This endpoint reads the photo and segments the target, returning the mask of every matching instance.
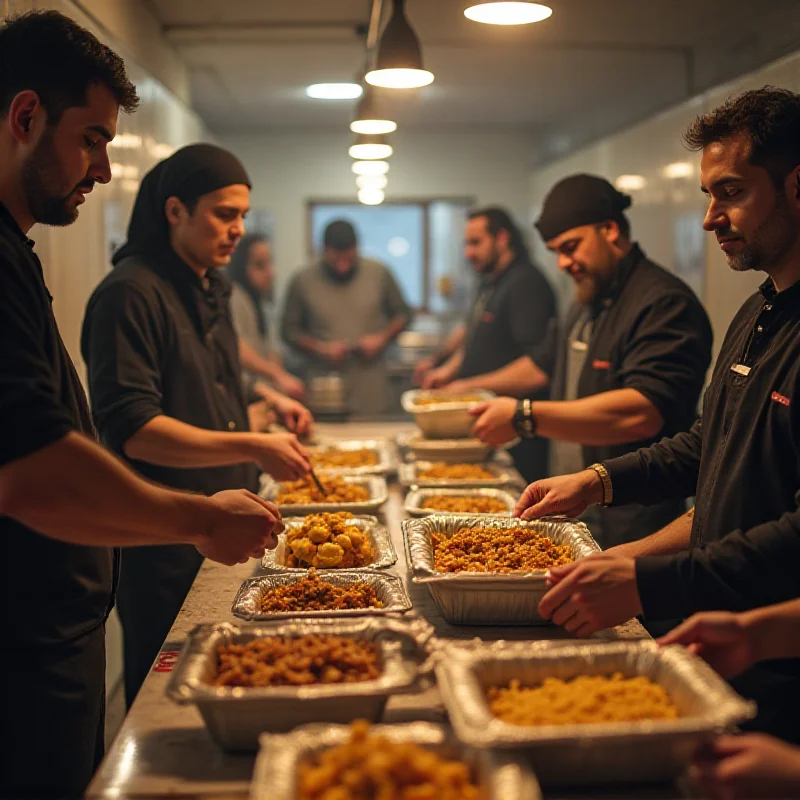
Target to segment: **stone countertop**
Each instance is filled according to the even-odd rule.
[[[247,797],[255,756],[224,753],[213,743],[195,706],[181,706],[170,701],[164,693],[171,674],[152,669],[88,790],[86,798],[98,799],[179,797],[218,800]],[[260,563],[255,560],[231,568],[206,560],[162,649],[162,653],[179,650],[189,631],[199,623],[215,621],[241,622],[231,614],[231,604],[241,581],[260,572]],[[449,639],[520,640],[562,639],[570,638],[562,629],[546,626],[517,627],[451,626],[442,619],[426,587],[407,583],[415,611],[428,619],[440,637]],[[396,722],[418,719],[445,722],[444,709],[436,687],[424,693],[390,697],[383,721]],[[404,489],[392,481],[388,500],[378,515],[390,530],[399,560],[390,571],[406,579],[407,573],[400,524],[404,517]],[[339,425],[319,425],[321,435],[347,439],[393,438],[401,431],[414,429],[410,423],[351,423]],[[571,795],[575,797],[676,797],[676,789],[635,789],[629,794],[617,788],[612,795],[601,791]],[[648,637],[639,623],[633,620],[621,626],[598,634],[598,638],[633,639]],[[559,799],[569,796],[559,792]]]

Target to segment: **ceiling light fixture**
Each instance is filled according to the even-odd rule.
[[[397,123],[388,118],[379,101],[379,91],[369,85],[364,88],[363,95],[357,107],[355,117],[350,126],[352,132],[360,134],[370,134],[377,135],[391,133],[397,129]]]
[[[519,25],[535,23],[549,18],[552,14],[552,9],[545,4],[523,0],[506,1],[496,0],[492,2],[483,2],[472,5],[464,11],[464,15],[469,19],[480,23],[498,25]]]
[[[647,183],[647,182],[644,176],[637,174],[624,174],[617,177],[614,186],[620,191],[636,191],[644,189]]]
[[[362,189],[358,191],[357,197],[360,203],[367,205],[380,205],[384,200],[385,196],[383,191],[379,189]]]
[[[372,68],[365,76],[366,81],[374,86],[397,89],[422,87],[430,84],[434,79],[434,74],[423,68],[421,48],[419,40],[405,15],[404,0],[393,0],[393,13],[382,34],[376,48]]]
[[[692,163],[684,161],[677,161],[669,164],[665,166],[662,172],[663,176],[668,179],[678,179],[691,178],[694,174],[694,166]]]
[[[384,136],[378,135],[371,135],[361,134],[356,137],[356,143],[349,148],[349,153],[352,158],[360,160],[382,160],[391,156],[393,149],[386,141]]]
[[[384,161],[355,161],[351,166],[351,171],[357,175],[385,175],[389,170],[389,164]]]
[[[388,178],[384,175],[359,175],[356,179],[356,184],[359,189],[385,189],[388,183]]]
[[[359,98],[362,93],[362,88],[359,84],[353,83],[320,83],[308,86],[305,91],[308,97],[315,99],[334,100],[347,100]]]

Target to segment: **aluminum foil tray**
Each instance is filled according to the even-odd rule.
[[[389,532],[374,516],[355,516],[349,520],[348,524],[368,533],[372,542],[375,553],[375,560],[364,567],[347,567],[347,571],[360,571],[384,568],[388,567],[396,563],[397,557]],[[303,573],[307,571],[305,567],[292,567],[286,566],[285,561],[290,552],[287,543],[286,533],[279,535],[278,546],[273,550],[266,550],[261,562],[262,568],[270,572],[289,573]],[[284,519],[287,530],[302,527],[305,520],[301,517]],[[339,572],[343,568],[316,568],[319,573]]]
[[[493,447],[473,438],[453,439],[429,439],[424,437],[420,431],[399,433],[396,440],[399,447],[409,452],[413,458],[430,461],[457,462],[478,462],[488,460],[492,455],[494,451]]]
[[[443,727],[425,721],[390,725],[375,725],[373,731],[397,742],[412,742],[446,756],[463,760],[472,768],[486,800],[541,800],[541,794],[538,784],[529,767],[507,753],[493,753],[477,751],[461,744]],[[349,740],[350,728],[344,725],[306,725],[287,735],[263,734],[260,738],[260,747],[251,784],[250,800],[296,800],[298,793],[297,781],[299,764],[332,747],[343,744]]]
[[[468,414],[468,410],[475,402],[456,401],[422,405],[417,402],[420,398],[443,394],[439,391],[412,390],[402,393],[401,403],[404,410],[413,415],[416,423],[426,437],[430,439],[458,439],[470,437],[475,419]],[[494,397],[494,393],[486,391],[467,392],[478,396],[483,400],[488,400]]]
[[[261,612],[261,600],[265,593],[279,586],[295,583],[305,576],[305,571],[271,575],[248,579],[241,585],[233,602],[232,612],[235,616],[247,620],[270,620],[291,618],[300,619],[331,617],[347,617],[383,615],[392,612],[404,612],[410,609],[412,604],[402,581],[398,577],[384,572],[373,571],[331,570],[322,575],[322,579],[334,585],[344,586],[359,582],[367,583],[375,589],[378,599],[384,603],[382,608],[311,611]]]
[[[316,452],[328,450],[349,451],[365,449],[375,451],[379,460],[376,465],[356,467],[319,467],[319,471],[325,471],[343,475],[387,475],[392,474],[396,471],[398,459],[396,451],[392,443],[386,439],[346,440],[327,439],[316,443],[308,449],[312,455]]]
[[[437,488],[466,488],[497,487],[504,486],[517,481],[517,475],[512,468],[493,461],[483,463],[479,465],[495,477],[483,479],[479,478],[459,480],[451,479],[434,479],[418,477],[420,471],[431,466],[432,462],[426,461],[414,461],[398,465],[398,477],[401,485],[408,487]]]
[[[473,572],[443,573],[435,570],[432,540],[432,531],[450,535],[465,527],[534,528],[559,544],[569,544],[576,561],[600,550],[586,526],[579,521],[567,519],[545,519],[530,521],[492,516],[479,517],[463,515],[432,515],[420,519],[404,520],[402,524],[407,562],[413,583],[426,584],[444,619],[452,624],[493,625],[520,625],[547,624],[539,615],[537,607],[547,590],[544,572],[512,573],[487,573]]]
[[[509,492],[499,489],[487,488],[457,489],[424,488],[426,489],[414,489],[408,492],[405,499],[405,510],[411,517],[422,517],[436,515],[450,515],[455,512],[449,512],[424,508],[424,502],[430,498],[440,496],[457,496],[468,497],[477,496],[494,498],[506,504],[506,511],[493,514],[463,513],[457,515],[466,517],[511,516],[515,508],[517,497]]]
[[[355,514],[375,514],[388,499],[388,490],[385,479],[379,476],[342,476],[343,480],[361,485],[368,489],[370,496],[366,501],[347,503],[281,504],[277,507],[285,517],[306,515],[326,511],[330,512],[343,511],[349,511]],[[262,498],[273,502],[278,493],[280,483],[267,475],[262,475],[259,494]],[[323,482],[326,471],[320,470],[316,473]]]
[[[543,784],[592,784],[614,782],[664,781],[676,778],[701,743],[730,727],[754,716],[756,705],[741,698],[704,662],[679,646],[659,648],[653,641],[637,642],[590,643],[532,648],[524,643],[505,643],[505,647],[445,648],[446,657],[437,662],[438,685],[458,738],[475,747],[522,750]],[[514,677],[524,685],[537,685],[546,677],[568,679],[581,675],[609,675],[619,670],[626,678],[644,674],[664,687],[681,712],[679,719],[556,726],[518,726],[503,722],[491,714],[486,697],[488,687],[506,685]]]
[[[411,693],[428,689],[433,683],[431,649],[433,628],[422,618],[384,617],[377,618],[301,620],[247,625],[225,623],[203,624],[193,629],[185,642],[167,688],[168,697],[179,704],[196,704],[212,737],[225,750],[256,750],[259,734],[265,731],[287,731],[306,722],[348,722],[358,718],[380,720],[388,695],[396,693]],[[380,677],[357,683],[298,686],[252,687],[218,687],[213,684],[217,671],[218,647],[232,643],[243,644],[255,639],[277,636],[298,636],[308,634],[338,635],[375,642],[379,649]]]

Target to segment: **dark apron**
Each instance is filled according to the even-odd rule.
[[[122,623],[124,659],[126,704],[130,707],[156,658],[179,612],[204,559],[197,549],[189,545],[172,545],[123,548],[120,579],[117,591],[117,609]]]

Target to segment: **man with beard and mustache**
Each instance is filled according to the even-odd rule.
[[[740,94],[692,123],[684,139],[690,148],[702,151],[701,186],[709,201],[703,228],[715,234],[732,270],[764,270],[769,277],[738,312],[728,330],[704,399],[702,417],[691,429],[639,451],[604,462],[602,476],[591,470],[534,483],[527,488],[516,509],[525,519],[555,513],[578,514],[593,502],[622,508],[629,503],[655,503],[696,495],[696,509],[652,536],[549,572],[550,590],[539,605],[542,615],[578,635],[587,635],[642,613],[649,619],[676,619],[704,610],[741,611],[800,597],[800,233],[800,94],[768,86]],[[769,662],[745,673],[734,686],[759,703],[755,727],[800,742],[800,662]]]
[[[439,388],[453,392],[466,392],[480,389],[536,400],[548,399],[547,377],[536,364],[538,348],[545,342],[548,330],[556,317],[556,300],[550,285],[539,268],[532,263],[525,243],[519,229],[505,210],[498,207],[488,207],[471,212],[466,224],[464,256],[472,265],[480,280],[477,295],[466,325],[454,331],[440,352],[416,364],[415,378],[426,389]],[[515,465],[527,481],[547,476],[548,447],[546,439],[539,438],[521,442],[511,449]]]
[[[34,224],[67,225],[76,220],[80,206],[95,183],[107,184],[111,177],[107,146],[116,133],[119,108],[132,113],[139,101],[120,58],[88,32],[58,12],[44,10],[9,19],[0,29],[0,537],[4,565],[5,607],[3,695],[3,765],[0,773],[1,797],[81,797],[104,750],[105,620],[113,605],[118,545],[191,544],[208,557],[227,564],[242,562],[275,544],[274,534],[282,528],[277,508],[246,492],[225,492],[209,498],[168,490],[140,478],[96,444],[85,393],[58,331],[41,265],[26,234]]]
[[[300,269],[291,280],[284,307],[281,334],[286,343],[309,357],[309,372],[334,370],[341,373],[345,380],[348,410],[357,415],[369,417],[385,413],[389,404],[389,382],[384,356],[386,349],[409,324],[412,314],[391,271],[382,263],[359,256],[357,234],[352,224],[345,220],[335,220],[328,224],[323,235],[323,253],[320,261]]]
[[[688,285],[648,259],[638,244],[630,240],[630,225],[624,213],[632,201],[601,177],[576,174],[559,182],[546,198],[536,226],[546,244],[558,257],[558,268],[568,273],[575,284],[575,300],[559,338],[552,329],[549,344],[539,347],[531,387],[551,379],[551,401],[532,401],[501,397],[475,407],[474,435],[491,444],[499,444],[517,437],[550,439],[550,475],[569,473],[650,444],[662,436],[688,429],[696,417],[698,400],[711,359],[712,333],[707,314]],[[591,508],[584,518],[600,545],[607,547],[651,534],[685,511],[683,499],[670,499],[650,506],[638,505],[621,509]]]

